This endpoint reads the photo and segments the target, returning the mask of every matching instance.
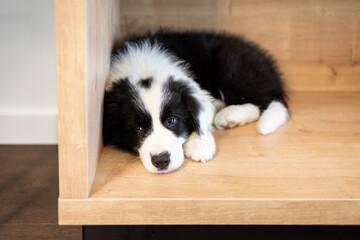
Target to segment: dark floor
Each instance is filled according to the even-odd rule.
[[[80,226],[72,227],[60,227],[57,222],[58,176],[58,167],[57,146],[24,146],[16,145],[10,146],[4,145],[0,145],[0,240],[35,239],[64,239],[68,240],[75,239],[82,239],[82,230]]]

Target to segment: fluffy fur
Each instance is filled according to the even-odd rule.
[[[160,32],[143,36],[130,38],[118,49],[114,52],[109,76],[107,80],[104,102],[103,136],[104,144],[111,144],[123,149],[138,152],[146,170],[155,173],[170,172],[180,167],[184,160],[184,154],[195,161],[206,162],[212,158],[216,149],[214,138],[211,132],[213,124],[218,129],[230,128],[258,120],[258,131],[263,134],[269,134],[286,122],[289,116],[282,79],[273,59],[256,45],[241,38],[223,34],[201,33],[179,33]]]

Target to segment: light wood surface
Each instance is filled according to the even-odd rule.
[[[56,1],[56,29],[57,51],[58,92],[58,107],[59,115],[58,119],[59,131],[59,190],[61,198],[86,198],[89,190],[88,186],[87,171],[87,141],[86,124],[87,120],[86,109],[86,53],[85,1],[62,0],[64,1]]]
[[[121,16],[122,36],[149,31],[155,31],[162,27],[174,29],[188,29],[225,31],[244,36],[258,43],[264,48],[274,55],[285,75],[290,88],[294,91],[360,91],[360,0],[346,0],[342,1],[330,0],[281,1],[277,0],[262,1],[246,0],[202,0],[198,1],[186,0],[157,1],[153,0],[122,0]]]
[[[215,224],[217,225],[226,224],[310,224],[345,225],[360,224],[360,200],[320,200],[316,199],[304,200],[276,199],[188,199],[91,199],[87,200],[59,200],[60,213],[59,216],[60,224],[75,225],[112,225],[116,224],[123,225],[135,225],[144,224],[148,225],[165,224],[165,225],[176,224],[186,225],[191,224]]]
[[[120,6],[120,1],[116,0],[88,0],[86,6],[86,28],[87,32],[86,47],[86,55],[87,59],[86,66],[86,81],[87,123],[87,174],[87,187],[89,192],[96,171],[98,160],[102,151],[102,113],[104,90],[105,80],[107,77],[109,70],[112,49],[115,42],[119,36]]]
[[[205,164],[198,163],[185,159],[185,164],[178,170],[169,174],[158,175],[147,172],[137,156],[108,147],[104,148],[88,201],[60,199],[60,223],[65,224],[136,224],[169,224],[266,224],[360,224],[360,93],[292,93],[290,97],[291,119],[287,124],[268,136],[262,136],[257,132],[255,123],[229,130],[214,132],[217,145],[217,152],[213,160]]]
[[[102,139],[101,135],[102,123],[102,111],[105,80],[107,76],[110,64],[110,56],[114,43],[118,41],[120,28],[120,1],[114,0],[103,0],[99,1],[91,0],[73,1],[65,0],[56,2],[58,74],[59,118],[59,158],[60,198],[86,198],[89,193],[96,170],[98,160],[102,151]]]

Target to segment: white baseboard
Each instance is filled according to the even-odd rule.
[[[56,110],[51,109],[31,110],[26,109],[22,110],[0,110],[0,144],[58,144],[58,128],[57,124],[58,120],[58,115]]]

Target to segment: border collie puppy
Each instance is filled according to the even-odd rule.
[[[213,125],[218,129],[226,129],[258,120],[258,131],[265,135],[274,131],[288,120],[289,115],[283,83],[274,61],[266,52],[253,43],[232,35],[197,32],[162,32],[129,38],[122,46],[113,53],[110,72],[107,80],[104,101],[103,136],[104,145],[109,144],[122,149],[138,152],[146,169],[153,173],[164,173],[173,171],[182,165],[185,155],[195,161],[205,162],[211,160],[217,148],[212,133]]]

